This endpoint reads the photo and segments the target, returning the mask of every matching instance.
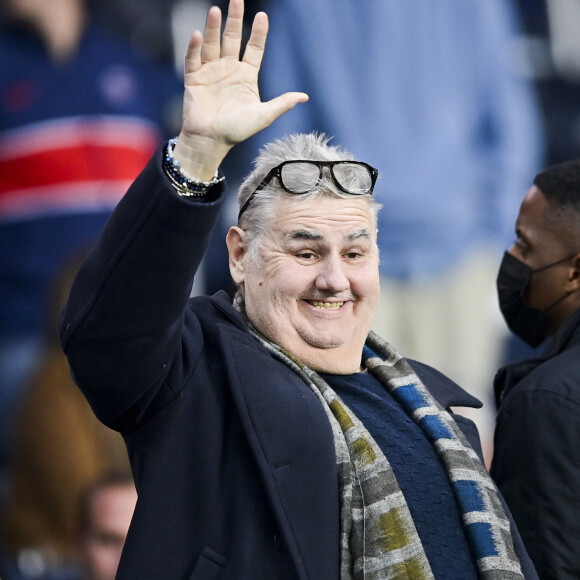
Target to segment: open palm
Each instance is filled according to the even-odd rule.
[[[265,13],[259,13],[255,16],[249,40],[240,59],[244,0],[231,0],[223,35],[221,35],[221,11],[215,6],[209,11],[204,35],[196,31],[190,42],[185,59],[185,87],[182,130],[180,140],[190,144],[197,149],[202,141],[205,149],[212,148],[224,156],[232,146],[246,139],[271,124],[277,117],[308,98],[304,93],[292,92],[286,93],[267,102],[261,102],[258,86],[258,76],[268,33],[268,20]]]

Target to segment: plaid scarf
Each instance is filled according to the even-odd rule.
[[[291,368],[309,387],[322,403],[333,431],[337,464],[340,504],[340,579],[364,579],[425,580],[434,578],[408,507],[389,462],[364,425],[338,397],[322,377],[285,351],[265,338],[249,324],[250,332],[276,358]],[[509,521],[499,499],[495,486],[485,468],[448,412],[432,397],[406,360],[385,341],[370,331],[363,352],[363,364],[392,395],[405,411],[422,429],[434,446],[447,470],[471,549],[482,580],[515,580],[524,578],[512,542]],[[243,304],[238,298],[236,306],[244,315]]]

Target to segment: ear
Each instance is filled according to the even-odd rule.
[[[229,230],[226,237],[226,244],[228,249],[229,261],[229,267],[232,278],[236,284],[242,284],[245,278],[245,269],[244,258],[247,252],[246,232],[237,226],[232,226]]]
[[[580,254],[576,254],[572,259],[572,266],[569,271],[568,281],[568,285],[569,291],[575,291],[580,289]]]

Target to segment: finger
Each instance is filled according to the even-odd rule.
[[[243,25],[244,5],[243,0],[230,0],[228,15],[224,29],[224,33],[222,39],[221,53],[223,57],[230,58],[239,59],[242,35]]]
[[[269,25],[267,14],[263,12],[259,12],[255,15],[252,27],[250,37],[248,41],[244,52],[243,61],[257,68],[260,67],[264,53]]]
[[[217,6],[212,6],[208,12],[203,40],[201,47],[201,63],[219,60],[220,56],[220,45],[221,23],[221,11]]]
[[[201,66],[201,45],[204,37],[200,31],[195,31],[192,36],[189,42],[185,58],[185,74],[197,71]]]

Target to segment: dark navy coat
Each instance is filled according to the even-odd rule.
[[[254,340],[225,294],[189,299],[193,275],[203,256],[224,196],[220,186],[215,187],[206,203],[179,198],[162,173],[159,153],[125,196],[109,222],[97,246],[80,271],[61,319],[61,340],[77,382],[100,420],[123,434],[128,446],[139,498],[119,570],[121,579],[197,579],[268,580],[289,579],[336,580],[339,576],[339,527],[337,478],[333,437],[324,409],[305,383]],[[416,369],[434,396],[444,405],[477,406],[477,401],[437,371],[417,362]],[[467,419],[457,418],[475,448],[480,449],[476,427]]]

